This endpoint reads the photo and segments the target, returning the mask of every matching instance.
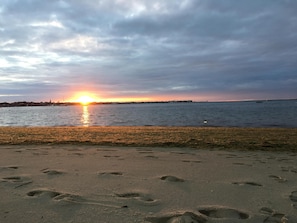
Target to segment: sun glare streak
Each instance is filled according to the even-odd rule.
[[[88,111],[88,106],[84,105],[86,106],[83,106],[83,110],[81,118],[82,125],[85,127],[88,127],[90,123],[89,116],[90,118],[89,109]]]

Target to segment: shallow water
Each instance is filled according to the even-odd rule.
[[[213,103],[209,102],[201,103],[174,103],[130,104],[92,105],[86,106],[58,106],[36,107],[16,107],[0,108],[0,126],[198,126],[249,127],[297,127],[297,101],[291,101],[266,101],[262,103],[250,102],[219,102]]]

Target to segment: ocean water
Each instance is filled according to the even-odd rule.
[[[211,126],[234,127],[297,127],[297,100],[291,100],[289,101],[264,101],[263,103],[249,102],[216,102],[194,103],[164,103],[136,104],[120,104],[79,106],[57,106],[35,107],[4,107],[0,108],[0,126]]]

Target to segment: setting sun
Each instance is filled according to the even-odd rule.
[[[94,98],[90,97],[92,96],[85,95],[80,96],[77,100],[77,101],[83,105],[87,105],[95,101]]]
[[[99,99],[98,98],[95,94],[87,92],[77,92],[79,93],[75,93],[73,97],[67,100],[69,102],[80,103],[82,105],[86,105],[90,104],[94,102],[98,102]]]

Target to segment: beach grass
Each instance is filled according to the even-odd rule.
[[[130,127],[123,126],[119,127],[0,127],[0,144],[5,145],[17,145],[24,144],[28,145],[37,144],[85,144],[105,146],[130,146],[153,147],[184,147],[204,149],[228,149],[245,150],[290,151],[297,151],[297,128],[243,128],[209,127],[155,127],[149,126],[135,127],[137,126]]]

